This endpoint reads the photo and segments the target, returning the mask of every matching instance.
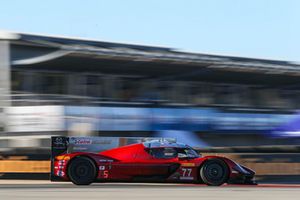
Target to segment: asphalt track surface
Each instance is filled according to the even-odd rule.
[[[174,200],[178,199],[183,200],[197,199],[198,200],[203,199],[207,200],[214,199],[249,200],[257,199],[268,200],[299,199],[300,195],[300,185],[276,184],[261,184],[257,186],[226,185],[219,187],[209,187],[204,185],[186,184],[174,184],[122,183],[96,183],[89,186],[76,186],[70,183],[52,183],[48,181],[34,181],[12,180],[0,180],[0,200],[18,200],[29,199],[34,200],[63,199],[82,200],[86,199],[91,200],[97,199],[98,200],[138,200],[136,199],[143,200],[153,199],[157,200],[170,199]]]

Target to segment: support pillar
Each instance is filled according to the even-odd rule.
[[[4,125],[6,118],[6,117],[3,111],[5,107],[11,106],[11,74],[10,57],[10,53],[9,42],[7,41],[1,41],[0,39],[0,133],[3,129]]]
[[[0,108],[1,108],[12,105],[11,104],[10,100],[11,100],[10,96],[11,92],[11,78],[10,59],[10,55],[9,42],[7,41],[0,41]]]

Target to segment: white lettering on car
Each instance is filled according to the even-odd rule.
[[[194,178],[195,177],[191,176],[192,172],[192,168],[184,168],[180,169],[182,170],[182,177],[181,175],[180,179],[190,180],[193,180]]]

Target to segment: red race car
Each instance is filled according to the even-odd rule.
[[[240,184],[256,184],[254,180],[254,171],[231,160],[225,157],[217,156],[202,156],[189,146],[172,141],[164,140],[150,140],[143,142],[118,147],[96,153],[88,152],[89,147],[93,147],[91,151],[95,152],[96,147],[103,147],[108,144],[108,141],[96,139],[92,137],[70,137],[52,137],[51,181],[56,181],[61,180],[70,181],[77,185],[88,185],[94,182],[124,181],[129,182],[167,182],[171,183],[175,182],[186,183],[202,183],[213,186],[218,186],[225,183]]]

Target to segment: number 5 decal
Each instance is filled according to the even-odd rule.
[[[108,178],[109,174],[108,170],[104,170],[106,171],[103,171],[103,178]]]

